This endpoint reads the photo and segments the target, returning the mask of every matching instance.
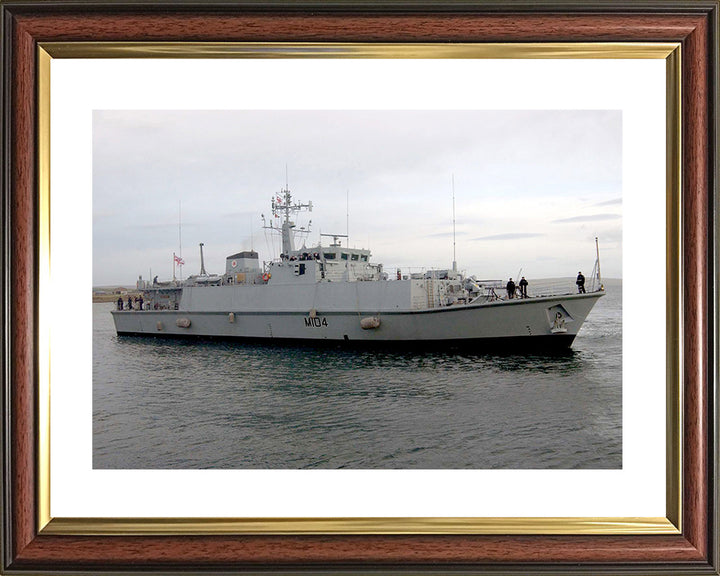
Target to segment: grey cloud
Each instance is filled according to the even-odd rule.
[[[564,223],[587,222],[591,222],[609,220],[620,219],[622,216],[615,214],[598,214],[596,215],[578,216],[562,219],[553,220],[553,223]]]
[[[178,225],[177,224],[163,223],[140,223],[136,224],[127,225],[127,229],[138,230],[158,230],[177,229]]]
[[[504,240],[509,240],[531,238],[541,237],[545,234],[533,233],[505,233],[507,234],[502,234],[480,237],[473,239],[473,241],[481,241]]]
[[[596,206],[618,205],[622,205],[622,198],[618,198],[610,200],[607,201],[594,204]]]
[[[428,238],[449,238],[453,236],[453,232],[441,232],[443,233],[438,233],[432,234],[425,236]],[[457,230],[456,235],[459,236],[466,235],[467,233],[468,232],[458,231]]]

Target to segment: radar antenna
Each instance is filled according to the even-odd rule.
[[[320,236],[331,237],[333,238],[333,243],[329,245],[332,247],[341,247],[341,243],[337,240],[340,238],[348,238],[348,235],[336,234],[325,234],[321,233]]]

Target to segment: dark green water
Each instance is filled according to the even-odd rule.
[[[621,394],[622,336],[621,281],[606,281],[607,295],[599,300],[568,354],[559,356],[376,351],[253,345],[239,343],[182,341],[116,336],[110,314],[113,304],[94,304],[93,361],[93,467],[102,469],[225,468],[367,468],[434,469],[620,468],[622,464]]]

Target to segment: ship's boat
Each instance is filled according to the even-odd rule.
[[[112,312],[118,335],[249,339],[279,342],[337,343],[447,347],[470,346],[479,351],[492,347],[512,350],[536,348],[563,349],[570,347],[590,311],[604,292],[601,283],[597,290],[585,293],[559,293],[510,298],[501,283],[465,277],[454,268],[409,274],[385,272],[381,264],[371,263],[371,251],[342,246],[343,235],[333,235],[331,244],[296,248],[294,215],[302,210],[312,210],[312,204],[296,203],[287,189],[272,201],[273,213],[282,215],[282,226],[266,226],[282,236],[282,252],[279,258],[261,264],[254,249],[227,256],[224,275],[208,275],[205,271],[201,245],[201,274],[182,281],[156,282],[138,282],[143,298],[142,309],[116,310]]]

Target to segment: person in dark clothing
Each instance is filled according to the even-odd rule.
[[[585,282],[585,278],[581,272],[579,272],[577,278],[576,283],[578,287],[578,293],[586,293],[585,287],[584,286]]]
[[[522,277],[519,283],[521,298],[527,298],[527,291],[528,281],[524,278],[526,277]]]
[[[506,286],[507,293],[509,299],[513,299],[514,297],[516,286],[512,279],[513,278],[510,278]]]
[[[123,305],[123,301],[122,297],[119,297],[117,303],[117,310],[122,311],[124,306]]]
[[[132,310],[133,308],[132,301],[132,297],[130,296],[128,296],[127,307],[128,310]]]
[[[156,275],[153,279],[153,285],[157,285],[158,283],[158,276]]]
[[[143,305],[144,301],[142,295],[138,297],[139,309],[142,310],[143,310]]]

